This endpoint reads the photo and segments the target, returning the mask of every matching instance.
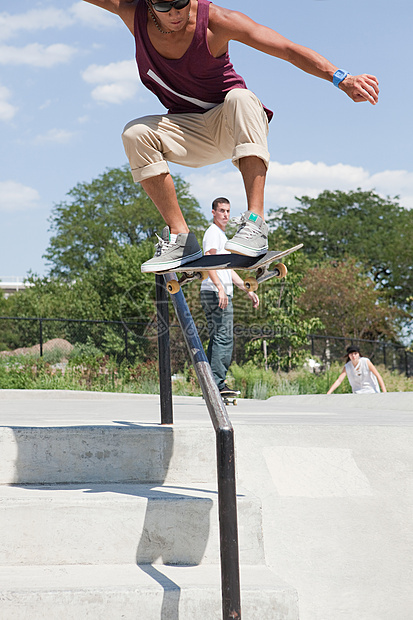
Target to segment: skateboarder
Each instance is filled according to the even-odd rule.
[[[151,115],[131,121],[124,129],[123,140],[135,182],[139,182],[158,209],[170,229],[170,241],[160,241],[154,258],[142,265],[142,271],[155,271],[160,260],[165,270],[193,260],[202,254],[194,234],[189,232],[178,203],[172,178],[169,172],[168,161],[195,168],[230,158],[243,177],[248,208],[242,217],[237,233],[226,245],[227,250],[249,256],[259,256],[267,251],[267,226],[264,221],[264,187],[269,158],[267,146],[268,123],[273,115],[247,87],[242,77],[235,72],[228,55],[228,43],[234,40],[270,55],[287,61],[308,73],[331,82],[346,93],[355,102],[367,101],[374,105],[378,100],[378,80],[370,74],[353,76],[342,70],[314,51],[294,43],[267,27],[256,23],[244,14],[217,6],[206,0],[84,0],[120,16],[135,38],[137,62],[142,83],[154,93],[168,110],[168,114]]]
[[[361,357],[359,346],[351,345],[346,349],[346,363],[342,372],[337,379],[328,390],[327,394],[331,394],[342,382],[347,375],[348,379],[352,388],[352,392],[357,394],[364,393],[376,393],[380,392],[380,387],[382,392],[387,392],[384,382],[380,374],[372,362],[367,357]]]
[[[233,347],[233,307],[232,303],[233,291],[233,284],[245,291],[252,302],[254,309],[259,307],[259,297],[253,292],[247,291],[240,276],[232,269],[217,271],[209,271],[209,278],[203,281],[201,287],[201,303],[207,319],[209,342],[207,350],[207,357],[211,367],[215,381],[221,393],[232,392],[225,383],[228,370],[231,363]],[[225,254],[230,252],[224,249],[227,239],[225,232],[230,217],[230,203],[227,198],[219,197],[214,200],[212,204],[213,223],[206,231],[203,238],[203,250],[205,255]]]

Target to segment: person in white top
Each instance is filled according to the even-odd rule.
[[[357,394],[364,393],[380,393],[380,387],[382,392],[387,392],[384,382],[380,374],[372,362],[367,357],[361,357],[360,350],[357,346],[351,345],[346,349],[347,361],[342,372],[337,379],[328,390],[327,394],[331,394],[342,382],[347,375],[348,379],[352,388],[352,392]]]
[[[215,271],[209,271],[209,277],[201,283],[201,303],[207,319],[209,338],[207,357],[210,363],[216,384],[222,393],[227,391],[226,378],[227,372],[231,362],[233,347],[233,308],[232,304],[233,290],[233,284],[245,291],[252,302],[254,309],[259,307],[259,298],[255,293],[247,290],[241,277],[232,269]],[[227,239],[225,232],[230,216],[230,203],[227,198],[219,197],[214,200],[212,204],[213,224],[206,230],[203,240],[203,247],[204,255],[223,254],[231,254],[224,247]]]

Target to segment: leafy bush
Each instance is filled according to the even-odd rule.
[[[158,364],[153,360],[133,365],[124,362],[118,366],[116,359],[105,355],[89,344],[80,346],[73,351],[68,363],[52,363],[45,357],[37,357],[28,355],[0,357],[0,389],[55,389],[105,391],[122,393],[159,394]],[[242,398],[263,399],[278,395],[326,394],[329,388],[342,370],[342,364],[333,364],[329,370],[315,374],[304,368],[288,372],[276,372],[258,367],[251,361],[242,366],[232,364],[228,377],[228,384],[235,389],[240,389]],[[173,391],[174,395],[201,396],[201,391],[193,366],[186,364],[182,375],[175,377],[173,383]],[[378,367],[389,392],[413,391],[413,377],[408,378],[397,372]],[[335,393],[350,393],[351,389],[348,380],[344,380]]]

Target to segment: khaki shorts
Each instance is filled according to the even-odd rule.
[[[267,116],[261,103],[254,93],[245,89],[234,89],[229,91],[223,103],[202,114],[195,113],[156,115],[147,116],[134,120],[127,124],[122,135],[125,151],[129,161],[134,181],[138,182],[170,171],[167,162],[196,168],[230,159],[237,168],[239,159],[249,156],[255,156],[261,158],[268,168],[269,156],[267,145],[268,123]]]

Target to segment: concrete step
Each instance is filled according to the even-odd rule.
[[[222,620],[219,566],[180,567],[141,565],[71,566],[40,566],[0,567],[0,584],[1,618],[7,620],[89,620],[171,620],[192,620],[197,619]],[[241,571],[242,597],[242,620],[299,620],[297,592],[282,581],[266,567],[242,566]]]
[[[0,565],[109,564],[159,563],[191,565],[219,563],[219,539],[217,493],[215,487],[206,485],[186,486],[159,486],[135,484],[95,484],[85,485],[0,486]],[[263,545],[260,500],[238,488],[238,509],[240,562],[247,565],[265,564]]]
[[[96,482],[179,483],[216,483],[216,462],[215,433],[210,422],[180,428],[150,424],[128,424],[121,426],[0,427],[0,484],[44,484]]]

